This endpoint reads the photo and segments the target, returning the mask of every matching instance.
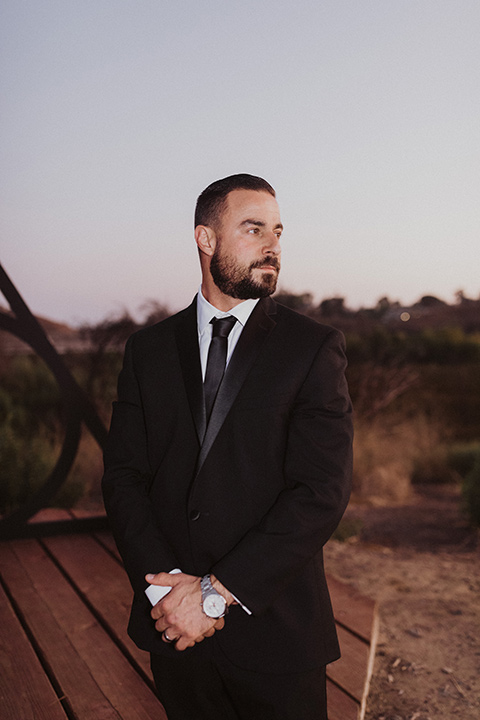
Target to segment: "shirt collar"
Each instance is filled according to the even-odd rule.
[[[197,324],[199,336],[201,335],[209,325],[213,317],[219,317],[234,316],[241,325],[244,326],[257,303],[259,299],[248,299],[240,303],[227,312],[220,311],[205,299],[200,288],[197,297]]]

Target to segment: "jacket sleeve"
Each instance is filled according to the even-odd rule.
[[[102,482],[104,501],[111,528],[133,588],[137,592],[143,592],[147,584],[143,576],[148,572],[170,571],[177,565],[174,553],[159,530],[154,518],[148,490],[152,481],[152,472],[148,460],[146,431],[140,391],[135,373],[133,354],[134,335],[127,342],[123,366],[118,383],[118,400],[114,402],[112,420],[104,455],[104,474]]]
[[[323,342],[296,397],[290,417],[284,463],[284,489],[257,526],[253,527],[230,552],[212,567],[212,571],[229,590],[256,615],[270,606],[281,591],[310,560],[318,553],[334,531],[347,505],[351,486],[352,460],[352,410],[345,377],[346,362],[343,335],[332,329]]]

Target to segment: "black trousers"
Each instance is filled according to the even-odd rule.
[[[165,707],[169,720],[327,720],[325,667],[304,673],[286,674],[261,673],[245,670],[236,666],[218,649],[218,645],[209,641],[211,651],[198,654],[189,650],[177,653],[174,658],[151,654],[151,665],[159,699]]]

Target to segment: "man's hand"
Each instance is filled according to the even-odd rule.
[[[175,646],[177,650],[182,651],[189,647],[193,647],[196,642],[201,642],[205,637],[209,637],[224,627],[224,618],[215,619],[207,617],[203,611],[201,605],[202,598],[200,584],[200,578],[182,573],[171,574],[167,573],[159,573],[155,575],[147,574],[146,579],[150,584],[164,586],[171,586],[172,590],[152,608],[151,615],[155,621],[155,627],[158,632],[166,633],[169,638],[176,641]],[[164,636],[164,641],[168,642]]]

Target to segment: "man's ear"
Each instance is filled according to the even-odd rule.
[[[196,243],[200,251],[206,255],[211,257],[214,253],[216,245],[216,235],[212,228],[202,225],[196,226],[194,235]]]

